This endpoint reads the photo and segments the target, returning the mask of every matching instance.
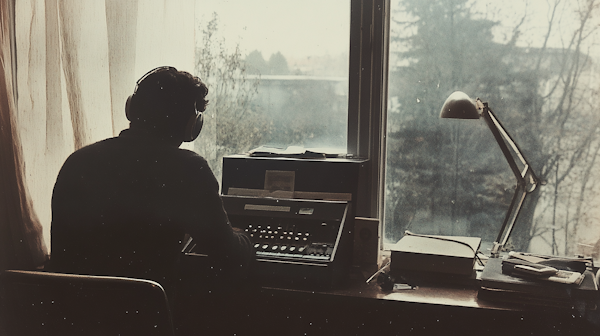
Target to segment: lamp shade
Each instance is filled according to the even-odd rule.
[[[449,96],[446,100],[441,110],[440,114],[440,118],[472,119],[479,119],[480,115],[475,104],[468,95],[460,91],[456,91]]]

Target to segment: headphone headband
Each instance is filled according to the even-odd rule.
[[[178,70],[174,67],[168,66],[163,66],[152,69],[145,74],[136,82],[136,86],[134,90],[134,94],[136,93],[139,86],[145,79],[151,75],[162,72],[172,71],[176,71]]]

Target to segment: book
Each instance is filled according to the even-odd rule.
[[[498,258],[490,258],[487,262],[481,276],[481,287],[489,289],[501,290],[521,293],[530,296],[536,296],[548,299],[571,299],[571,294],[576,285],[572,284],[568,284],[542,280],[531,277],[516,277],[502,272],[502,259]]]
[[[528,305],[539,305],[549,307],[571,309],[575,308],[575,302],[570,298],[560,298],[546,297],[539,295],[517,291],[508,290],[493,288],[481,287],[478,292],[477,299],[499,302],[503,302],[527,306]]]
[[[475,261],[475,257],[481,243],[481,238],[475,237],[423,235],[409,233],[391,247],[391,260],[390,270],[395,273],[410,272],[427,272],[460,275],[468,277],[472,275]]]
[[[582,273],[589,268],[593,268],[593,261],[591,258],[573,257],[563,257],[548,255],[544,255],[511,251],[504,260],[507,261],[527,263],[553,267],[558,269]]]
[[[584,278],[583,274],[578,272],[558,269],[537,263],[524,262],[520,260],[506,259],[502,261],[502,273],[512,276],[539,281],[547,281],[568,284],[580,285]],[[531,267],[539,267],[539,269],[530,271],[524,271]],[[539,270],[552,270],[548,273],[544,273]]]
[[[390,273],[396,281],[400,281],[415,286],[438,286],[440,285],[448,287],[448,286],[458,288],[479,288],[479,272],[474,269],[470,275],[455,274],[434,272],[412,271],[403,271],[399,274],[392,271]]]

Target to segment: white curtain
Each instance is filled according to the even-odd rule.
[[[61,165],[71,152],[88,144],[116,135],[128,126],[124,111],[125,100],[133,91],[136,80],[149,70],[157,66],[170,65],[190,72],[194,71],[195,45],[194,0],[17,0],[15,9],[17,118],[17,126],[22,142],[24,170],[34,208],[43,227],[45,243],[49,246],[51,217],[50,204],[53,185]]]
[[[42,238],[42,228],[34,210],[24,177],[23,156],[16,120],[17,111],[16,106],[14,84],[15,80],[14,43],[14,0],[0,0],[0,271],[7,269],[34,269],[42,265],[46,258],[47,251]]]

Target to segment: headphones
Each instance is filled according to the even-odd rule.
[[[184,132],[183,142],[189,142],[194,141],[199,135],[203,127],[204,117],[202,112],[198,110],[196,106],[196,102],[194,102],[195,115],[191,116],[187,123]],[[161,66],[163,67],[158,67],[149,71],[136,82],[136,86],[133,94],[128,97],[127,99],[125,108],[126,112],[126,116],[129,121],[136,118],[135,117],[131,107],[132,101],[137,91],[140,84],[149,76],[158,73],[168,71],[173,71],[177,72],[176,68],[169,66]]]

